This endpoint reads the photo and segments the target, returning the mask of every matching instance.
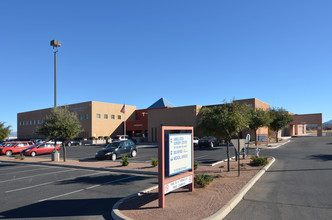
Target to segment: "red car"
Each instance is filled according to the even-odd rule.
[[[0,150],[0,155],[4,155],[11,156],[12,154],[19,153],[23,150],[35,144],[31,141],[19,141],[21,142],[16,142],[5,144]]]
[[[21,153],[22,154],[26,156],[31,156],[33,157],[40,154],[49,154],[53,152],[54,150],[54,144],[50,143],[42,142],[44,143],[39,143],[29,147],[29,148],[22,150]],[[58,144],[57,146],[57,150],[60,151],[60,148]]]

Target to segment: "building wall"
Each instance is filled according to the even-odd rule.
[[[148,138],[149,142],[154,142],[158,141],[157,136],[158,138],[158,130],[160,126],[160,125],[169,126],[197,126],[197,116],[201,107],[202,106],[193,105],[195,106],[176,107],[172,108],[154,109],[149,109],[148,112],[149,117],[148,124]]]
[[[122,104],[105,103],[101,102],[90,101],[90,102],[79,103],[70,105],[67,106],[70,111],[76,113],[79,120],[82,126],[83,131],[77,136],[83,138],[89,138],[93,136],[97,138],[100,136],[115,136],[119,134],[123,134],[124,113],[120,112],[123,106]],[[51,113],[52,108],[20,113],[17,114],[17,124],[18,138],[22,139],[38,138],[42,137],[34,132],[39,124]],[[134,106],[126,105],[126,120],[135,120],[135,115],[133,114],[137,108]],[[97,114],[100,114],[100,118],[97,118]],[[112,120],[112,114],[115,117]]]
[[[123,134],[124,130],[123,124],[124,120],[124,115],[121,111],[123,107],[123,104],[118,104],[98,102],[92,101],[92,136],[97,138],[100,136],[109,136],[113,137],[120,134]],[[130,121],[131,120],[135,120],[135,114],[136,106],[126,105],[126,110],[125,114],[126,116],[126,120]],[[98,113],[100,116],[100,118],[97,117]],[[114,119],[112,118],[114,115]]]

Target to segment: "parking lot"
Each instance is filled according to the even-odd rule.
[[[117,173],[78,169],[20,164],[13,164],[5,162],[0,162],[0,219],[22,218],[73,219],[110,219],[110,212],[113,204],[121,198],[156,184],[156,178],[151,176],[123,174]]]
[[[204,165],[210,165],[219,161],[227,158],[226,151],[226,146],[224,145],[222,146],[217,146],[213,148],[208,147],[202,148],[195,147],[194,152],[194,158],[199,164]],[[67,151],[67,159],[73,159],[81,161],[86,161],[95,160],[94,156],[96,152],[104,148],[104,146],[98,145],[84,145],[80,146],[76,146],[66,147]],[[137,145],[138,152],[136,158],[129,158],[130,162],[150,163],[151,158],[158,158],[158,149],[157,145],[150,145],[145,144],[141,145]],[[231,145],[230,150],[230,155],[234,157],[234,149]],[[51,155],[41,155],[37,157],[51,158]],[[60,153],[62,156],[62,148]]]

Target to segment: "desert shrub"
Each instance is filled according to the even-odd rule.
[[[123,155],[122,160],[121,164],[122,162],[122,166],[128,166],[130,162],[129,161],[128,157],[125,153],[125,155]]]
[[[25,158],[25,156],[23,155],[19,155],[15,156],[15,160],[16,159],[24,160]]]
[[[198,166],[198,163],[195,159],[194,161],[194,170],[197,170]]]
[[[250,165],[253,166],[259,166],[268,164],[268,158],[266,157],[251,157]]]
[[[211,183],[213,180],[212,176],[203,174],[197,174],[199,175],[195,175],[194,179],[194,183],[195,187],[204,187]]]
[[[151,163],[152,167],[154,167],[158,166],[158,160],[155,158],[151,158]]]

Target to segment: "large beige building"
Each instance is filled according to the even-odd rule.
[[[91,137],[97,138],[107,136],[113,137],[124,132],[124,116],[126,115],[126,134],[135,137],[147,137],[146,141],[153,142],[158,141],[158,130],[160,125],[171,126],[192,126],[196,128],[198,124],[200,111],[202,107],[210,107],[197,105],[178,107],[174,107],[166,100],[162,98],[146,109],[136,110],[135,106],[126,105],[126,109],[125,114],[122,111],[123,105],[93,101],[68,105],[69,110],[76,113],[82,125],[83,131],[79,135],[80,138],[87,139]],[[51,112],[51,108],[27,112],[17,114],[17,124],[18,138],[22,139],[39,138],[40,136],[34,132],[39,124],[43,123],[46,117]],[[283,131],[283,135],[297,135],[304,134],[306,124],[318,124],[322,128],[322,114],[295,115],[291,113],[294,119],[289,128]],[[255,98],[251,99],[235,100],[238,104],[245,104],[250,107],[270,110],[270,105]],[[274,136],[272,132],[266,127],[257,129],[257,135],[264,137]],[[253,131],[244,131],[243,134],[244,135],[250,132],[253,136]],[[321,130],[318,130],[318,136],[322,135]]]
[[[76,113],[79,120],[80,120],[83,130],[79,135],[80,138],[89,138],[93,136],[97,138],[101,136],[114,136],[118,134],[123,134],[123,129],[124,113],[122,112],[123,104],[116,104],[92,101],[80,103],[69,105],[67,106],[70,111]],[[38,110],[26,112],[17,114],[17,123],[18,139],[24,139],[37,138],[41,136],[34,132],[39,124],[43,123],[45,119],[51,112],[52,108]],[[136,109],[136,106],[126,105],[126,110],[125,112],[127,120],[134,120],[134,113]]]

